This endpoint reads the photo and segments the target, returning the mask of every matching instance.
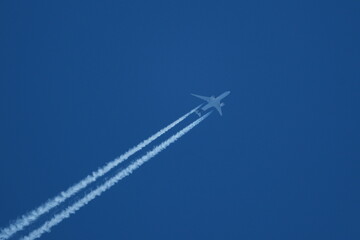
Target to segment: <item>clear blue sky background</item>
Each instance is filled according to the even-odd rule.
[[[360,37],[360,1],[143,1],[0,1],[0,226],[4,227],[12,220],[68,187],[98,167],[111,160],[199,104],[190,94],[216,95],[230,89],[232,93],[226,100],[223,117],[214,114],[191,132],[113,188],[45,235],[43,239],[334,239],[360,239],[359,145]],[[197,118],[193,115],[174,132]],[[43,219],[23,233],[39,226]]]

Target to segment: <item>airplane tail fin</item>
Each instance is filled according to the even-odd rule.
[[[200,118],[201,116],[201,112],[198,110],[196,110],[195,112]]]

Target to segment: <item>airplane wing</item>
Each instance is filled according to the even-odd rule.
[[[209,97],[202,96],[194,94],[190,94],[201,99],[208,102],[212,99]]]
[[[221,105],[219,104],[220,105],[216,105],[214,106],[221,116],[222,116],[222,114]]]

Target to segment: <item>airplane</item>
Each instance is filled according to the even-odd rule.
[[[209,97],[202,96],[194,94],[190,94],[201,99],[207,102],[206,104],[201,107],[201,110],[205,111],[210,108],[213,107],[218,111],[221,116],[222,116],[222,112],[221,107],[223,107],[225,104],[220,101],[231,93],[229,92],[231,91],[227,91],[223,93],[220,96],[216,97],[213,96]],[[201,112],[198,110],[195,112],[200,116],[201,116]]]

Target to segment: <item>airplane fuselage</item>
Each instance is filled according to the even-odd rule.
[[[210,108],[215,107],[216,109],[216,106],[221,106],[221,108],[224,104],[220,101],[230,94],[230,91],[226,91],[228,92],[225,92],[219,96],[217,97],[212,96],[210,97],[210,101],[202,107],[200,108],[204,111],[208,110]]]
[[[221,102],[222,100],[223,99],[230,94],[230,91],[226,91],[217,97],[211,96],[212,97],[199,96],[201,95],[192,94],[192,95],[201,99],[207,102],[207,103],[200,107],[202,108],[199,108],[203,111],[205,111],[213,107],[218,111],[221,116],[222,114],[221,107],[225,104]],[[201,114],[198,110],[196,113],[200,116]]]

